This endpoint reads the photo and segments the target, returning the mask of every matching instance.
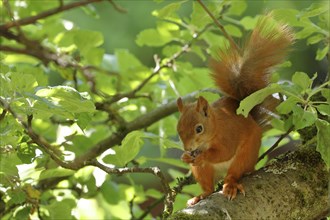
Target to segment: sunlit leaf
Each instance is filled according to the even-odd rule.
[[[310,79],[308,75],[306,73],[302,72],[296,72],[292,77],[292,82],[296,85],[298,85],[302,90],[306,90],[308,87],[309,89],[312,83],[312,79]]]
[[[41,89],[36,92],[36,96],[40,97],[45,98],[38,101],[42,101],[45,105],[51,109],[54,108],[61,108],[66,111],[72,113],[93,112],[95,109],[93,102],[87,99],[87,94],[77,92],[74,88],[66,86],[58,86],[54,87],[50,87]],[[47,101],[44,100],[46,99]]]
[[[160,33],[158,30],[154,29],[145,29],[138,34],[137,37],[136,41],[137,45],[142,46],[147,45],[145,46],[157,47],[162,46],[166,44],[172,40],[172,39],[171,35],[167,34],[165,35]]]
[[[276,108],[277,111],[281,114],[287,114],[291,112],[294,106],[296,106],[299,101],[298,99],[292,96],[291,95],[288,99],[279,104]]]
[[[225,29],[228,33],[229,34],[235,37],[242,37],[242,33],[240,29],[237,27],[233,25],[228,24],[230,25],[225,25],[224,27]]]
[[[257,16],[253,18],[249,16],[248,16],[244,17],[244,18],[240,20],[240,22],[246,30],[252,30],[255,26],[257,22],[259,17]]]
[[[247,117],[252,108],[261,103],[265,100],[265,98],[272,94],[277,93],[275,92],[280,92],[281,90],[280,86],[277,84],[271,84],[271,85],[263,89],[259,90],[247,97],[243,100],[240,103],[240,105],[236,112],[238,113],[236,114],[241,114],[245,117]]]
[[[245,11],[247,7],[247,3],[244,1],[232,1],[231,4],[230,9],[229,7],[228,14],[231,15],[235,15],[239,16]]]
[[[126,136],[122,142],[122,144],[123,145],[114,147],[113,150],[115,151],[115,155],[111,154],[104,157],[103,160],[106,163],[113,164],[117,166],[122,167],[135,158],[139,152],[142,146],[144,133],[140,131],[133,131]]]
[[[327,47],[322,48],[318,48],[316,58],[314,59],[318,60],[322,60],[329,52],[329,45],[325,46]]]
[[[61,168],[56,168],[52,169],[48,169],[44,170],[40,173],[39,180],[44,180],[44,179],[60,177],[70,176],[74,174],[75,172],[76,171],[72,170]]]
[[[43,205],[44,209],[45,207],[49,212],[51,220],[52,219],[66,219],[68,220],[75,219],[73,215],[70,213],[72,213],[72,209],[76,207],[76,201],[72,199],[64,198],[66,199],[61,200],[61,202],[55,201],[49,205]]]
[[[300,17],[312,17],[317,16],[328,11],[329,11],[329,1],[321,1],[323,2],[314,3],[308,8],[302,11],[297,15]]]

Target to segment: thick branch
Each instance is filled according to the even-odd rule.
[[[75,163],[81,164],[85,161],[90,160],[96,157],[102,153],[106,150],[116,145],[119,145],[123,139],[128,133],[132,131],[141,129],[146,128],[156,122],[176,112],[177,108],[176,101],[174,100],[152,111],[145,114],[126,124],[125,128],[119,132],[115,133],[109,137],[103,140],[94,146],[85,154],[75,160]],[[207,89],[203,89],[205,90],[196,91],[185,96],[183,98],[184,101],[188,101],[190,102],[196,100],[196,96],[201,92],[207,91],[217,93],[219,92],[217,90]]]
[[[325,165],[320,156],[313,148],[313,145],[295,152],[288,153],[264,168],[242,179],[246,192],[246,197],[240,194],[234,201],[228,201],[224,196],[217,192],[193,206],[182,210],[174,214],[170,219],[268,219],[321,219],[327,216],[330,211],[328,192],[329,182],[329,171],[327,171]]]

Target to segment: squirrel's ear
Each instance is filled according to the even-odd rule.
[[[203,113],[204,116],[207,117],[208,117],[209,113],[209,106],[208,102],[204,97],[200,96],[198,99],[197,103],[196,108],[197,111]]]
[[[177,100],[177,104],[179,112],[182,112],[184,107],[183,102],[180,96]]]

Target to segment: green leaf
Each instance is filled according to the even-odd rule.
[[[330,140],[330,124],[326,121],[319,119],[316,122],[316,126],[318,131],[317,136],[317,146],[316,150],[319,152],[320,152],[322,158],[325,162],[329,171],[330,167],[330,150],[329,146]]]
[[[92,147],[94,143],[93,140],[95,140],[90,138],[83,135],[76,135],[69,141],[72,141],[73,146],[69,146],[65,148],[68,150],[74,152],[76,157],[79,156],[80,156],[85,153],[86,153],[86,151]]]
[[[161,33],[157,30],[155,29],[145,29],[138,34],[137,37],[136,41],[137,45],[142,46],[146,45],[147,46],[154,47],[158,47],[162,46],[166,44],[172,40],[172,37],[170,33],[169,32],[165,32]]]
[[[325,37],[321,34],[318,34],[314,35],[308,38],[307,40],[307,44],[310,45],[315,44],[325,39]]]
[[[225,14],[231,15],[235,15],[240,16],[245,11],[247,7],[247,3],[244,1],[231,1],[231,5],[227,13]]]
[[[17,156],[19,157],[22,162],[22,163],[29,164],[32,162],[36,154],[35,155],[35,150],[36,148],[32,145],[28,144],[24,142],[25,143],[21,143],[17,148],[18,152],[17,151]]]
[[[92,48],[97,47],[103,44],[104,41],[103,36],[100,32],[93,31],[87,30],[73,30],[74,35],[73,38],[73,39],[75,43],[81,51],[88,50]]]
[[[49,218],[52,219],[62,219],[71,220],[75,219],[73,215],[72,214],[73,209],[76,207],[76,201],[72,199],[66,198],[60,201],[61,202],[55,201],[49,205],[43,205],[42,207],[47,209],[50,215]]]
[[[164,140],[163,138],[163,143],[165,148],[173,148],[181,150],[183,149],[182,145],[177,142],[175,142],[169,139],[165,138]]]
[[[156,10],[152,12],[152,15],[157,17],[159,18],[173,20],[178,20],[179,18],[177,14],[175,13],[180,9],[181,5],[186,1],[178,1],[180,2],[175,2],[167,5],[161,9],[160,10]]]
[[[20,188],[17,188],[12,191],[8,191],[8,195],[9,195],[11,199],[8,201],[8,205],[9,207],[16,204],[21,204],[25,202],[27,197],[26,193]]]
[[[319,31],[318,30],[315,26],[310,25],[306,25],[303,29],[303,30],[300,31],[295,34],[295,37],[298,39],[303,39],[308,37],[314,33]]]
[[[227,33],[235,37],[242,37],[242,33],[240,29],[237,27],[233,25],[229,24],[230,25],[225,25],[224,27]]]
[[[38,85],[38,83],[34,76],[30,74],[18,73],[19,72],[14,72],[10,74],[11,82],[12,85],[18,93],[27,92],[33,92],[35,87],[39,86]]]
[[[179,52],[180,50],[181,52],[182,47],[178,45],[165,45],[167,46],[163,47],[162,52],[164,56],[170,57]]]
[[[94,103],[87,99],[88,95],[87,93],[80,93],[71,87],[65,86],[57,86],[51,87],[41,89],[36,92],[36,96],[44,98],[37,101],[43,101],[45,105],[51,109],[54,108],[61,108],[69,113],[74,113],[93,112],[95,109]]]
[[[322,96],[326,98],[329,103],[330,101],[330,89],[326,88],[322,88],[321,91]]]
[[[102,185],[100,189],[101,193],[102,193],[103,197],[107,203],[112,204],[119,204],[117,203],[121,200],[120,196],[120,192],[119,188],[117,184],[109,180],[106,180]]]
[[[251,30],[255,27],[257,22],[259,18],[259,16],[256,16],[253,18],[249,16],[248,16],[244,17],[244,18],[240,20],[240,22],[246,30]]]
[[[298,99],[292,96],[291,95],[288,99],[279,104],[276,108],[277,111],[281,114],[287,114],[291,112],[294,106],[296,106],[299,101]]]
[[[275,18],[278,18],[282,20],[286,23],[291,26],[302,26],[303,24],[301,20],[298,20],[297,13],[298,15],[299,11],[295,9],[285,8],[279,8],[281,9],[276,9],[272,10],[272,14],[273,14]]]
[[[306,127],[308,127],[314,124],[317,119],[317,115],[315,112],[305,111],[300,107],[298,106],[294,106],[292,110],[293,110],[293,125],[294,125],[296,130],[302,129]]]
[[[308,8],[304,10],[298,14],[298,17],[312,17],[317,16],[326,12],[329,11],[329,1],[324,1],[322,2],[314,3]]]
[[[329,53],[329,45],[327,45],[327,46],[321,49],[322,48],[318,48],[316,57],[315,59],[320,61],[321,60]]]
[[[17,178],[19,177],[18,172],[18,170],[16,166],[17,165],[21,164],[21,162],[16,153],[11,153],[3,154],[4,153],[0,154],[1,159],[0,162],[0,169],[1,167],[0,174],[1,174],[0,183],[6,186],[10,186],[7,184],[11,181],[15,179],[12,178]],[[2,148],[4,148],[3,145]]]
[[[191,52],[192,52],[194,53],[204,61],[206,60],[206,56],[204,54],[203,49],[199,46],[193,45],[191,48]]]
[[[78,114],[77,114],[75,118],[77,119],[77,123],[79,127],[83,130],[89,125],[92,120],[91,114],[89,113],[80,113]]]
[[[330,105],[328,104],[319,104],[321,105],[317,105],[316,107],[320,114],[324,115],[325,116],[330,115]]]
[[[200,29],[204,28],[208,24],[213,22],[211,18],[210,17],[201,6],[197,1],[193,1],[193,9],[191,15],[191,19],[190,24],[194,26],[195,28]]]
[[[20,126],[20,125],[16,119],[7,115],[4,119],[1,120],[0,127],[0,134],[1,146],[16,146],[20,141],[22,137],[24,132],[22,126]]]
[[[121,146],[117,146],[111,149],[115,150],[115,154],[106,155],[103,159],[104,162],[107,163],[115,165],[121,167],[125,166],[126,164],[135,158],[140,151],[141,147],[142,147],[143,141],[142,137],[144,137],[145,133],[141,131],[134,131],[130,133],[124,138],[124,139]]]
[[[101,64],[105,50],[102,48],[92,48],[83,53],[84,58],[86,59],[86,63],[88,64],[97,66]]]
[[[284,121],[281,120],[277,118],[272,118],[271,123],[272,127],[281,131],[285,131]]]
[[[121,49],[117,50],[116,49],[115,54],[118,62],[119,70],[122,72],[127,72],[132,73],[136,71],[136,69],[140,68],[143,66],[141,62],[132,54],[127,50]]]
[[[16,210],[14,214],[15,219],[30,219],[29,214],[30,216],[31,208],[33,207],[27,206],[25,207],[21,207]]]
[[[292,82],[296,85],[297,85],[304,91],[309,88],[311,87],[313,80],[309,78],[309,77],[306,73],[302,72],[296,72],[292,77]]]
[[[265,98],[272,94],[276,93],[281,91],[281,87],[277,84],[271,84],[271,85],[263,89],[257,91],[250,95],[240,102],[240,105],[236,112],[238,113],[236,114],[241,114],[245,117],[247,117],[250,111],[257,105],[261,103],[265,100]]]
[[[74,172],[76,171],[72,170],[61,168],[53,168],[55,169],[50,169],[44,170],[40,173],[39,180],[39,181],[42,180],[50,178],[61,177],[71,176],[76,173]]]

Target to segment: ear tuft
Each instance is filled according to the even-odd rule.
[[[177,100],[177,104],[179,112],[181,112],[182,114],[184,106],[184,105],[181,97],[180,96]]]
[[[198,99],[197,103],[196,110],[201,113],[206,117],[208,117],[209,113],[209,106],[208,101],[203,97],[201,95]]]

